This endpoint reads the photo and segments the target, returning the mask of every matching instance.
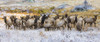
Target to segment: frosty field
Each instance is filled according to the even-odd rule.
[[[34,1],[37,1],[35,2],[27,2],[28,0],[4,0],[0,0],[0,42],[100,42],[100,0],[88,0],[86,1],[89,2],[85,4],[84,2],[87,0],[33,0]],[[25,17],[27,15],[33,16],[34,15],[41,15],[40,13],[46,14],[50,13],[53,17],[53,14],[55,15],[56,14],[64,15],[66,13],[69,15],[67,16],[72,16],[77,14],[79,19],[82,15],[84,17],[82,18],[87,17],[92,18],[92,20],[97,20],[92,22],[95,24],[94,22],[98,23],[97,24],[97,27],[89,27],[88,26],[87,31],[81,31],[83,32],[78,31],[74,28],[71,29],[73,30],[67,30],[67,28],[66,28],[63,30],[55,30],[45,31],[45,29],[44,28],[29,30],[28,29],[24,31],[25,30],[17,30],[13,29],[13,26],[11,27],[12,29],[6,29],[5,24],[2,18],[5,16],[9,17],[6,19],[10,19],[8,18],[13,15],[17,17],[18,19],[22,17]],[[95,7],[95,11],[93,8],[93,10],[83,11],[75,12],[71,12],[71,10],[75,7],[79,5],[79,6],[81,5],[85,5],[85,6],[91,5],[94,9]],[[83,10],[84,8],[84,7],[80,8],[80,7],[75,9],[79,10]],[[64,7],[62,9],[57,7],[61,7],[60,6]],[[97,18],[94,17],[94,15],[97,15]],[[52,10],[56,11],[53,13]],[[88,25],[84,26],[86,30],[86,26]],[[56,22],[59,23],[63,23],[61,22]],[[30,0],[28,1],[33,1],[31,0]],[[76,19],[75,17],[74,20]],[[15,24],[15,19],[14,22]],[[26,21],[25,23],[27,24]],[[22,1],[26,1],[24,2]],[[86,7],[85,8],[87,9]]]

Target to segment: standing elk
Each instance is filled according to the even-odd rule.
[[[41,19],[41,27],[43,27],[44,22],[46,18],[49,18],[45,15],[43,15]]]
[[[7,19],[7,17],[5,15],[3,18],[7,29],[11,29],[9,28],[12,26],[12,22],[11,19]]]
[[[16,25],[15,25],[14,21],[16,17],[13,15],[11,16],[10,17],[11,21],[14,27],[14,29]]]
[[[55,20],[55,27],[61,29],[60,27],[62,27],[64,30],[65,26],[65,22],[64,17],[57,17],[59,18]]]
[[[76,23],[76,27],[78,31],[81,31],[82,30],[82,26],[83,26],[81,21],[79,21]]]
[[[27,21],[30,17],[30,15],[26,15],[25,20]]]
[[[34,27],[35,25],[34,29],[36,29],[39,25],[38,26],[38,21],[40,17],[41,16],[34,16],[35,20],[34,21]]]
[[[35,19],[33,15],[31,18],[27,20],[25,24],[27,28],[28,28],[32,29],[34,25],[35,20],[34,22]]]
[[[94,18],[84,18],[84,26],[87,22],[88,25],[89,23],[91,27],[94,22],[95,27],[96,25],[97,15],[94,15]]]
[[[84,22],[82,15],[79,19],[78,17],[78,20],[76,24],[76,27],[78,31],[82,31],[83,27],[83,20]]]
[[[54,22],[54,18],[49,16],[48,16],[47,20],[46,18],[43,25],[45,29],[49,30],[53,28],[54,26],[53,27]]]
[[[26,22],[24,17],[20,17],[22,22],[21,25],[22,23],[21,28],[24,28],[22,29],[26,30],[26,24],[25,26]]]
[[[17,30],[17,26],[19,30],[20,28],[21,30],[22,20],[21,19],[15,18],[14,21],[14,23]]]
[[[43,16],[40,16],[38,20],[37,21],[37,28],[40,28],[41,26],[41,21]]]
[[[74,15],[76,16],[69,16],[68,19],[68,23],[71,23],[71,28],[73,23],[74,27],[75,27],[76,22],[77,24],[77,16],[79,15]]]

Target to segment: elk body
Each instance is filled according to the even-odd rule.
[[[5,15],[3,18],[7,29],[11,29],[10,28],[13,24],[11,20],[12,19],[7,19],[7,17]]]
[[[95,26],[96,26],[97,15],[94,15],[94,18],[84,18],[84,26],[86,23],[91,25],[91,27],[94,22]]]

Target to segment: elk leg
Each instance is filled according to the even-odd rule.
[[[13,24],[14,28],[15,30],[15,26]]]
[[[67,24],[68,30],[70,29],[71,30],[70,24],[69,23]]]
[[[48,26],[48,31],[51,30],[50,26],[49,28]]]
[[[38,24],[38,28],[42,27],[41,26],[39,22]]]
[[[84,22],[82,22],[82,29],[84,32]]]
[[[49,28],[47,28],[47,31],[49,31]]]
[[[65,29],[66,25],[63,25],[63,31]]]
[[[62,30],[62,27],[59,27],[59,30]]]
[[[74,23],[72,28],[76,27],[75,26],[75,23]]]
[[[84,27],[86,24],[86,22],[84,22]]]
[[[90,23],[90,26],[92,26],[92,23]]]
[[[55,30],[57,30],[57,27],[55,27]]]
[[[10,26],[8,24],[8,29],[10,29]]]
[[[72,24],[70,24],[71,29],[72,28]]]
[[[16,29],[16,26],[14,26],[14,29]]]
[[[77,23],[74,23],[74,29],[76,27],[75,24]]]
[[[6,29],[8,29],[7,26],[6,24]]]
[[[37,27],[37,23],[35,26],[35,30]]]
[[[21,24],[20,26],[20,31],[21,29]]]
[[[25,30],[26,30],[25,26],[21,27]]]
[[[33,29],[33,24],[31,27],[30,25],[30,29]]]
[[[20,30],[20,25],[18,25],[18,29]]]
[[[48,31],[50,29],[46,28],[45,27],[45,31]]]
[[[84,26],[82,22],[82,29],[84,32]]]
[[[94,25],[96,28],[96,23],[94,21]]]
[[[43,24],[41,24],[40,28],[43,28]]]

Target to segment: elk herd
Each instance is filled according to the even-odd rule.
[[[82,17],[81,15],[79,18],[78,15],[72,15],[73,16],[66,14],[65,15],[58,15],[57,13],[56,16],[51,16],[51,15],[42,14],[41,16],[36,16],[35,14],[34,16],[27,15],[25,17],[22,17],[22,16],[20,18],[18,18],[15,16],[12,15],[12,16],[10,16],[9,18],[5,16],[3,17],[7,29],[11,29],[11,26],[13,26],[14,27],[14,29],[17,29],[20,30],[23,29],[23,30],[27,30],[27,29],[40,29],[40,28],[45,28],[45,30],[57,30],[60,29],[60,30],[63,30],[67,28],[68,30],[71,30],[73,27],[76,28],[78,31],[81,31],[84,30],[84,27],[86,24],[90,24],[90,26],[92,26],[92,24],[95,24],[96,27],[96,20],[97,20],[97,15],[94,15],[94,17],[91,18],[88,18],[88,17]],[[8,19],[7,18],[8,18]]]

